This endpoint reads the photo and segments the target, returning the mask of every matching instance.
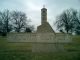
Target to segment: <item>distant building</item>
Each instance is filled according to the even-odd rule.
[[[71,41],[70,36],[69,36],[65,34],[59,33],[55,33],[54,31],[50,25],[47,21],[47,10],[44,6],[41,10],[41,25],[37,27],[37,32],[35,33],[15,33],[11,34],[13,33],[9,34],[8,35],[8,41],[11,42],[15,42],[20,43],[18,42],[23,43],[24,42],[28,43],[32,43],[32,52],[49,52],[62,51],[64,50],[63,45],[63,43],[70,43]]]
[[[50,25],[47,21],[47,10],[44,6],[41,10],[41,25],[39,27],[38,25],[37,32],[42,33],[54,33],[54,31]]]

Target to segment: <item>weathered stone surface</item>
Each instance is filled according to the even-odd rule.
[[[54,31],[48,22],[45,22],[45,23],[39,26],[38,25],[37,32],[40,33],[56,33]]]
[[[32,52],[59,52],[64,51],[64,49],[63,44],[53,43],[34,43],[32,48]]]
[[[66,37],[68,36],[63,34],[61,35],[56,35],[52,33],[24,33],[26,34],[18,33],[20,34],[16,33],[18,34],[12,33],[14,34],[9,34],[7,38],[9,42],[38,42],[42,43],[40,42],[45,43],[67,43],[71,42],[71,40],[70,36]]]
[[[33,33],[25,33],[25,34],[19,33],[19,34],[17,33],[17,34],[14,33],[14,34],[8,34],[8,37],[7,37],[9,42],[18,42],[19,43],[19,42],[23,42],[24,44],[25,42],[28,43],[29,42],[29,43],[32,43],[32,52],[58,52],[58,51],[64,51],[63,45],[67,43],[71,43],[71,39],[70,36],[67,37],[67,35],[63,34],[56,35],[52,33],[35,33],[33,34]],[[67,39],[68,38],[68,39]]]

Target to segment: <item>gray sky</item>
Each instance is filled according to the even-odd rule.
[[[56,16],[62,12],[64,10],[70,8],[80,9],[80,0],[0,0],[0,10],[8,9],[13,10],[17,10],[25,12],[30,19],[32,20],[32,24],[36,25],[40,25],[41,19],[41,14],[40,16],[41,12],[41,8],[43,7],[44,4],[48,10],[48,20],[51,25],[53,25],[53,21],[54,23],[55,21]],[[55,28],[54,25],[53,27]]]

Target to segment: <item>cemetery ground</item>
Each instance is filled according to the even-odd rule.
[[[80,60],[80,36],[72,36],[72,43],[64,44],[65,52],[61,52],[47,53],[34,53],[31,51],[32,47],[31,44],[33,43],[8,43],[7,38],[8,37],[0,37],[0,60]]]

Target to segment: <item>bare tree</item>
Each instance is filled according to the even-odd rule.
[[[5,11],[0,11],[0,32],[5,33],[10,32],[11,28],[10,27],[9,20],[10,22],[10,14],[9,10],[3,10]]]
[[[75,30],[76,34],[80,35],[80,12],[79,10],[78,16],[78,20],[76,21],[77,23],[75,26]]]
[[[25,30],[28,30],[30,29],[32,33],[32,26],[30,26],[29,22],[31,22],[31,21],[27,19],[27,17],[25,13],[20,11],[15,11],[3,10],[5,11],[0,11],[0,33],[6,33],[11,31],[14,30],[17,32],[21,32],[21,31],[25,32]],[[29,29],[27,29],[27,28],[28,28]]]
[[[67,33],[71,32],[71,34],[74,29],[74,25],[75,26],[77,22],[75,21],[78,21],[77,12],[76,10],[72,9],[67,9],[69,10],[65,10],[62,14],[57,17],[56,22],[56,23],[58,30],[61,30]]]
[[[20,11],[13,11],[12,14],[12,21],[14,28],[15,31],[17,32],[21,32],[23,29],[24,31],[28,23],[28,21],[27,17],[25,13]]]

